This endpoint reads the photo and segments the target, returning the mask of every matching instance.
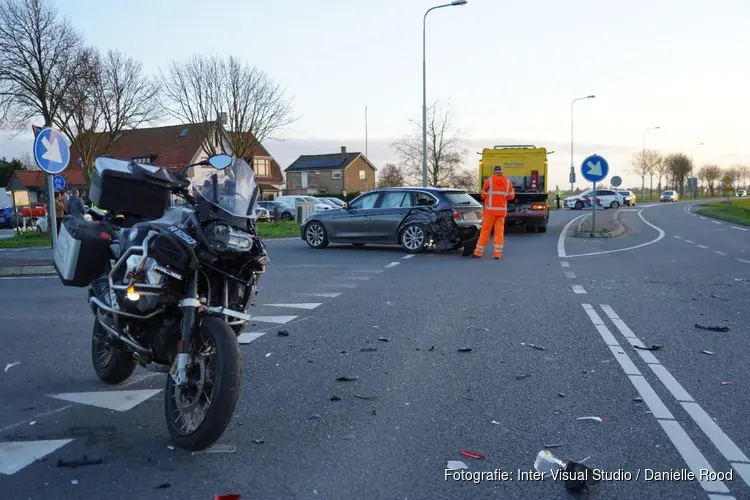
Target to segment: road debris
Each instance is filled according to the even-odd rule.
[[[462,455],[473,459],[480,460],[485,458],[485,455],[462,449],[460,452]]]
[[[433,344],[428,350],[429,351],[434,351],[435,347]]]
[[[643,399],[640,397],[634,397],[633,400],[635,402],[643,402]]]
[[[464,462],[460,461],[448,461],[447,464],[446,469],[451,470],[455,470],[468,469],[468,467]]]
[[[270,352],[266,354],[265,357],[267,358],[271,356],[271,353]]]
[[[707,331],[724,333],[729,332],[729,327],[723,326],[704,326],[697,323],[695,323],[694,328]]]
[[[313,414],[307,418],[309,419],[307,420],[313,420],[322,419],[322,416],[319,414]]]
[[[22,362],[19,361],[15,361],[17,362],[12,362],[7,364],[5,367],[4,371],[7,372],[13,367],[18,365]]]
[[[253,440],[253,442],[256,444],[262,444],[264,443],[264,439],[262,438],[258,438]]]
[[[589,492],[589,487],[599,483],[591,469],[582,463],[589,458],[576,462],[571,460],[564,462],[556,457],[547,450],[543,450],[538,453],[534,463],[534,469],[546,476],[550,476],[554,479],[560,470],[565,473],[563,475],[563,486],[571,492],[584,493],[584,498],[586,498]]]
[[[470,397],[466,396],[462,396],[463,399],[471,401],[474,401],[474,399]]]
[[[331,395],[330,397],[330,401],[340,401],[342,400],[339,396],[335,395]]]
[[[158,485],[155,489],[167,489],[172,487],[171,483],[166,482],[168,483],[163,483]]]
[[[75,479],[74,479],[70,481],[72,485],[78,485],[79,483],[79,481]]]
[[[377,396],[365,396],[354,394],[354,397],[358,399],[367,400],[373,400],[377,399]]]
[[[284,330],[279,330],[277,333],[278,336],[289,336],[289,332],[287,330],[283,329]]]
[[[460,348],[459,347],[458,352],[470,352],[474,350],[471,348],[465,347],[464,348]]]
[[[338,381],[344,381],[348,382],[349,381],[354,381],[358,380],[358,377],[354,376],[348,376],[344,375],[346,376],[341,376],[336,379]]]
[[[557,396],[562,397],[566,397],[566,394],[561,392],[557,394],[559,395]]]
[[[241,500],[241,496],[238,494],[222,494],[224,495],[215,494],[213,500]]]
[[[709,355],[715,355],[715,352],[710,351],[706,350],[703,350],[702,353]]]
[[[547,444],[543,446],[545,449],[558,448],[562,446],[562,444]]]
[[[500,425],[500,422],[493,420],[492,419],[491,424],[497,425]]]
[[[665,345],[657,344],[653,344],[649,347],[640,345],[634,345],[635,348],[643,350],[654,351],[662,349]]]
[[[527,346],[537,350],[543,351],[547,351],[545,347],[533,344],[527,344],[523,342],[520,344],[523,346]]]
[[[586,416],[582,417],[579,417],[575,419],[581,421],[585,420],[589,420],[596,421],[600,423],[603,423],[604,419],[600,417],[594,416]]]
[[[371,347],[368,347],[360,349],[360,352],[374,352],[378,350],[377,348]]]
[[[730,385],[733,383],[730,381],[725,381],[720,383],[722,384],[720,385]]]
[[[377,339],[380,341],[386,342],[390,342],[391,340],[390,338],[382,336],[381,336]]]
[[[207,454],[230,453],[236,453],[237,449],[235,445],[221,444],[217,444],[213,446],[204,450],[200,450],[191,452],[191,455]]]
[[[58,460],[56,465],[58,468],[62,468],[66,467],[71,468],[75,468],[83,466],[96,465],[101,465],[104,460],[100,459],[89,460],[87,456],[83,454],[82,460],[65,461],[61,459]]]
[[[529,378],[532,376],[529,374],[522,374],[524,375],[520,375],[516,376],[516,379],[518,380],[527,379],[525,378]]]

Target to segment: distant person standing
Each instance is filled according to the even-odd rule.
[[[80,191],[76,188],[72,193],[68,201],[68,213],[73,216],[83,216],[85,212],[84,205],[80,197]]]
[[[556,185],[555,195],[556,197],[556,204],[558,209],[562,208],[561,207],[561,191],[558,185]]]

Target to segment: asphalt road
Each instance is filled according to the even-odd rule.
[[[558,457],[633,478],[607,480],[593,487],[591,499],[750,499],[750,428],[746,416],[750,377],[747,373],[747,314],[742,307],[750,293],[750,257],[743,259],[749,233],[690,214],[677,204],[622,212],[629,236],[610,240],[558,239],[563,227],[580,213],[555,212],[547,234],[508,233],[502,261],[468,259],[452,254],[405,256],[399,249],[338,247],[315,251],[294,240],[268,242],[273,262],[262,282],[253,325],[243,339],[244,383],[235,418],[219,444],[234,446],[236,451],[195,455],[170,448],[163,419],[164,376],[138,370],[122,387],[104,387],[90,369],[91,316],[83,290],[63,288],[55,278],[2,279],[0,285],[3,345],[0,364],[20,362],[0,374],[0,487],[3,499],[212,499],[214,494],[237,493],[244,499],[340,499],[569,498],[561,483],[519,479],[518,470],[532,470],[536,454],[547,446]],[[734,473],[731,481],[647,480],[647,471],[703,469]],[[514,480],[473,482],[445,477],[447,461],[463,461],[471,472],[502,470],[511,473]],[[81,460],[83,455],[103,463],[76,468],[58,467],[58,460]],[[697,330],[693,324],[729,327],[728,333]],[[638,343],[664,345],[657,351],[637,350]],[[483,454],[483,460],[462,456],[461,449]],[[345,375],[359,378],[349,383],[335,380]],[[276,335],[280,327],[289,331],[287,338]],[[600,417],[602,421],[576,419],[589,416]]]

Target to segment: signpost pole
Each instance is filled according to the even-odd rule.
[[[596,194],[596,182],[593,182],[593,191],[592,195],[593,199],[592,210],[592,233],[595,232],[595,228],[596,208],[597,197]]]
[[[53,180],[54,175],[46,174],[48,191],[48,206],[49,218],[51,226],[49,230],[52,236],[52,249],[54,250],[57,246],[57,225],[55,205],[55,192]]]
[[[47,126],[36,132],[33,148],[33,153],[35,161],[40,168],[46,175],[47,179],[49,219],[52,227],[48,228],[51,234],[52,247],[53,251],[57,246],[57,226],[54,195],[55,195],[54,176],[61,173],[67,168],[70,158],[70,152],[69,147],[62,134],[50,126]]]

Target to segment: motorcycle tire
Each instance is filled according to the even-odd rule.
[[[116,385],[128,379],[133,373],[136,367],[136,363],[132,353],[120,350],[108,344],[106,339],[102,337],[106,334],[98,321],[95,320],[94,328],[92,334],[92,362],[95,372],[99,378],[107,384]],[[107,357],[106,354],[112,355]]]
[[[209,407],[201,424],[193,432],[186,434],[180,431],[173,417],[179,410],[175,399],[176,389],[172,376],[168,374],[165,392],[165,416],[171,440],[177,447],[192,451],[202,450],[211,446],[222,436],[233,416],[239,394],[242,364],[240,351],[235,332],[224,320],[213,317],[205,317],[196,327],[194,342],[203,336],[210,337],[216,349],[215,362],[214,386]]]

